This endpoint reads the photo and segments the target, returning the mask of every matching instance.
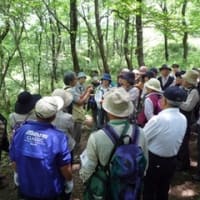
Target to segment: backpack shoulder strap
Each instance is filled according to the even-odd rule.
[[[119,136],[118,135],[112,127],[113,126],[111,126],[108,124],[106,124],[103,128],[104,133],[109,137],[113,144],[116,144],[119,139]]]
[[[133,144],[137,144],[138,143],[138,139],[140,131],[138,125],[137,124],[133,124],[132,135],[132,142]]]
[[[106,124],[102,130],[104,131],[104,132],[110,139],[114,145],[114,146],[109,157],[107,164],[105,165],[105,169],[108,169],[109,168],[109,164],[116,149],[120,144],[120,138],[122,138],[118,136],[118,135],[112,127],[111,125],[107,124]],[[129,123],[127,122],[122,132],[122,137],[125,133],[126,135],[127,130],[129,126]]]

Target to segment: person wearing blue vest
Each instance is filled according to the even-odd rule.
[[[73,188],[73,183],[71,165],[71,156],[67,144],[67,138],[65,134],[54,127],[51,123],[54,119],[58,110],[62,108],[64,103],[61,97],[55,96],[44,97],[37,102],[35,108],[35,113],[38,121],[27,121],[17,129],[13,138],[10,149],[10,157],[15,171],[14,180],[15,184],[18,186],[19,196],[20,199],[29,200],[46,200],[69,199]]]

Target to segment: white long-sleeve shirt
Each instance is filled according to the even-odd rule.
[[[187,122],[185,116],[181,113],[180,112],[178,108],[167,108],[162,111],[157,115],[152,117],[147,123],[144,127],[143,130],[146,137],[148,144],[148,150],[156,155],[163,157],[169,157],[176,156],[180,147],[181,144],[186,131]]]
[[[102,103],[103,98],[104,94],[110,90],[111,86],[107,87],[103,87],[103,85],[101,85],[97,87],[94,98],[95,98],[96,104],[97,102],[97,106],[100,110],[101,109]]]

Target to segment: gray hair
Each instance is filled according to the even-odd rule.
[[[183,103],[182,102],[174,101],[166,99],[168,104],[172,107],[181,107],[179,106]]]

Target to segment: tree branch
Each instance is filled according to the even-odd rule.
[[[2,42],[8,33],[10,28],[10,24],[8,20],[6,22],[6,26],[2,33],[0,35],[0,44]]]
[[[99,43],[92,31],[91,27],[86,17],[83,7],[82,6],[82,10],[83,14],[82,14],[79,12],[78,11],[79,16],[83,19],[88,29],[89,34],[93,37],[92,38],[97,46],[99,46]]]
[[[65,29],[69,32],[67,33],[70,33],[71,35],[71,33],[70,29],[59,20],[56,14],[57,13],[55,13],[51,10],[49,6],[45,1],[46,0],[42,0],[42,1],[46,7],[48,11],[53,17],[56,21],[58,23]]]

